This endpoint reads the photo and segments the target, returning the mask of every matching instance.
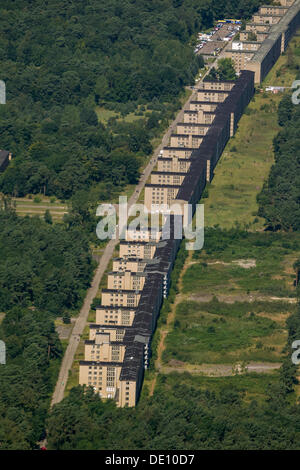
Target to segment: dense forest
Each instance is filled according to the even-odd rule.
[[[36,217],[17,217],[10,201],[5,198],[0,204],[0,321],[0,339],[5,341],[7,354],[6,365],[0,365],[0,449],[28,449],[35,448],[37,441],[43,437],[50,396],[54,386],[62,352],[62,348],[54,326],[55,317],[69,317],[81,307],[82,300],[91,280],[93,263],[90,255],[88,239],[84,234],[84,230],[64,224],[52,224]]]
[[[278,122],[282,129],[274,139],[274,148],[275,162],[271,169],[269,177],[258,196],[259,210],[258,214],[266,219],[266,225],[273,230],[300,230],[300,137],[299,133],[300,121],[300,106],[295,106],[292,102],[290,94],[286,94],[279,105],[278,116]]]
[[[203,63],[202,58],[194,56],[191,40],[200,29],[212,26],[215,19],[226,16],[249,17],[262,1],[258,0],[139,0],[110,1],[98,0],[57,1],[2,0],[0,10],[0,50],[1,78],[7,84],[7,105],[0,108],[0,148],[10,149],[15,159],[0,179],[0,191],[13,196],[23,196],[29,193],[42,193],[68,199],[80,190],[89,191],[90,200],[108,199],[125,184],[137,182],[140,164],[152,150],[151,139],[164,129],[180,105],[178,95],[185,85],[192,83],[198,69]],[[98,120],[95,110],[98,105],[120,112],[123,116],[144,107],[146,111],[140,119],[130,122],[112,120],[106,126]]]

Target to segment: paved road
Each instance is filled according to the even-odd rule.
[[[57,383],[51,401],[51,407],[63,399],[66,385],[78,345],[86,324],[90,309],[91,304],[97,293],[99,285],[111,259],[116,246],[119,240],[115,240],[110,240],[106,247],[100,260],[91,285],[88,291],[81,310],[77,318],[66,350],[63,358]],[[156,164],[159,153],[163,148],[169,144],[170,136],[175,129],[177,123],[183,121],[184,110],[188,110],[190,101],[196,99],[196,91],[194,91],[176,117],[164,135],[160,144],[154,151],[150,161],[145,169],[143,174],[132,195],[128,202],[128,209],[136,203],[148,179]],[[209,69],[217,63],[218,57],[214,63],[210,64]],[[201,81],[196,84],[199,86]]]

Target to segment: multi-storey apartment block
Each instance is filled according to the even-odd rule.
[[[135,315],[135,307],[111,306],[107,306],[101,305],[96,308],[96,325],[106,325],[113,326],[111,325],[126,326],[131,326]]]
[[[215,102],[203,101],[194,101],[194,100],[190,102],[190,111],[194,111],[213,112],[213,114],[216,110],[218,105],[219,104]]]
[[[125,270],[127,271],[113,272],[108,273],[108,283],[107,285],[108,289],[112,289],[129,291],[132,290],[137,291],[142,290],[145,282],[145,273],[133,273],[129,270]]]
[[[173,147],[164,147],[161,154],[161,158],[170,158],[177,157],[183,159],[189,159],[194,149],[193,148]]]
[[[205,101],[219,103],[224,102],[227,97],[228,97],[229,93],[229,92],[221,90],[204,90],[202,89],[197,91],[197,100],[201,101]]]

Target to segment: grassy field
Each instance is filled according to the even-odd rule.
[[[215,176],[209,189],[209,197],[201,201],[205,206],[205,226],[213,226],[217,224],[225,228],[232,227],[237,222],[251,230],[262,230],[265,221],[257,216],[257,207],[256,197],[269,173],[270,168],[273,162],[272,142],[279,129],[276,110],[282,97],[282,93],[276,95],[264,93],[257,93],[240,121],[238,132],[228,143],[216,168]],[[287,67],[289,52],[285,55],[280,57],[278,61],[266,78],[263,85],[282,85],[290,87],[296,76],[296,68]],[[300,65],[300,37],[298,34],[291,43],[291,49],[293,53],[294,63]]]

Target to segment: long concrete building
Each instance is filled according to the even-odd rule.
[[[171,273],[182,238],[175,236],[181,215],[166,215],[162,228],[154,232],[140,229],[126,231],[126,239],[120,241],[118,257],[114,259],[112,269],[107,278],[107,288],[102,289],[101,305],[96,308],[96,322],[90,325],[89,339],[85,340],[85,358],[80,363],[79,383],[93,388],[102,398],[115,400],[118,406],[135,406],[139,398],[145,370],[148,366],[151,353],[151,342],[162,303],[168,295]],[[245,32],[255,31],[258,38],[261,33],[267,35],[257,48],[244,43],[243,49],[236,49],[235,53],[251,55],[241,66],[237,64],[238,78],[233,81],[204,81],[201,89],[197,90],[197,100],[190,103],[190,109],[185,111],[183,121],[177,125],[176,133],[171,135],[169,145],[163,148],[149,182],[145,187],[145,205],[152,214],[163,204],[181,206],[188,203],[195,209],[206,185],[214,177],[214,170],[228,141],[236,132],[239,120],[254,94],[254,83],[262,80],[286,46],[299,25],[300,0],[281,0],[281,6],[262,6]]]

